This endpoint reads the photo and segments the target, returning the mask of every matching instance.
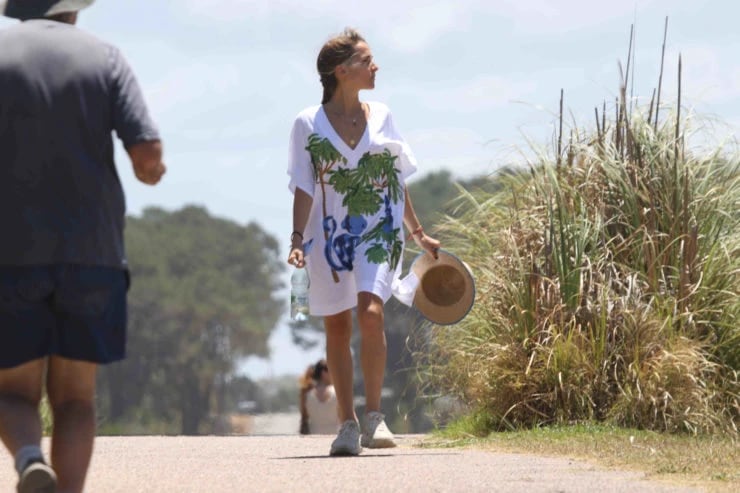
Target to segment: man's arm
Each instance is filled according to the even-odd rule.
[[[166,167],[162,161],[162,145],[161,141],[145,141],[130,146],[126,149],[128,153],[132,163],[136,177],[145,184],[154,185],[158,183],[163,175],[166,171]]]

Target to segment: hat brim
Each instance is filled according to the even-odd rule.
[[[25,20],[37,18],[42,18],[69,12],[76,12],[89,6],[96,0],[60,0],[51,4],[40,2],[29,2],[6,0],[0,0],[0,12],[4,16],[21,20]]]
[[[423,253],[417,256],[412,263],[410,270],[419,278],[419,286],[416,291],[413,302],[414,306],[425,318],[438,325],[451,325],[459,322],[469,313],[474,303],[476,292],[474,278],[468,266],[456,256],[446,250],[439,250],[437,260],[427,253]],[[430,299],[426,292],[422,287],[424,280],[424,275],[433,268],[440,266],[449,266],[459,273],[463,283],[461,296],[454,302],[442,305]],[[439,282],[446,282],[442,278]]]

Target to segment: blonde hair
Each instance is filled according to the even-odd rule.
[[[355,52],[356,46],[359,42],[365,42],[364,38],[354,29],[350,28],[346,28],[343,32],[329,39],[322,47],[317,58],[317,68],[323,88],[322,104],[328,103],[337,87],[338,82],[334,72],[335,68],[350,59]]]

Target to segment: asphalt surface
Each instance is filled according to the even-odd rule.
[[[327,456],[332,436],[264,435],[260,436],[204,437],[155,436],[137,437],[98,437],[85,491],[94,493],[179,492],[207,493],[254,492],[401,492],[405,493],[424,492],[528,492],[662,492],[681,493],[699,490],[645,480],[641,473],[608,470],[565,458],[552,458],[464,449],[430,449],[417,447],[423,435],[397,435],[399,446],[393,449],[373,450],[365,449],[360,456],[336,458]],[[0,492],[15,492],[16,477],[9,454],[3,452],[0,456]],[[48,452],[48,439],[43,445]]]

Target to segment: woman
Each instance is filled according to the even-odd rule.
[[[288,262],[298,268],[307,267],[310,279],[309,306],[311,315],[324,317],[328,364],[336,391],[341,428],[330,449],[330,455],[358,455],[363,448],[395,447],[394,437],[385,424],[380,405],[386,358],[383,305],[390,298],[392,283],[399,278],[404,244],[403,222],[418,245],[435,257],[441,243],[426,235],[417,218],[407,191],[406,180],[417,168],[416,161],[408,145],[396,130],[389,109],[381,103],[359,101],[359,91],[374,88],[377,66],[367,43],[355,30],[348,29],[325,43],[318,56],[317,67],[323,88],[322,105],[306,108],[297,116],[291,133],[289,155],[290,188],[294,195],[291,246]],[[366,409],[362,436],[353,403],[353,367],[350,343],[352,328],[352,310],[356,307],[361,338],[360,355],[365,387]]]
[[[337,400],[331,378],[326,361],[322,359],[315,364],[308,367],[301,381],[300,404],[301,417],[300,434],[335,434],[339,427],[337,408]]]

